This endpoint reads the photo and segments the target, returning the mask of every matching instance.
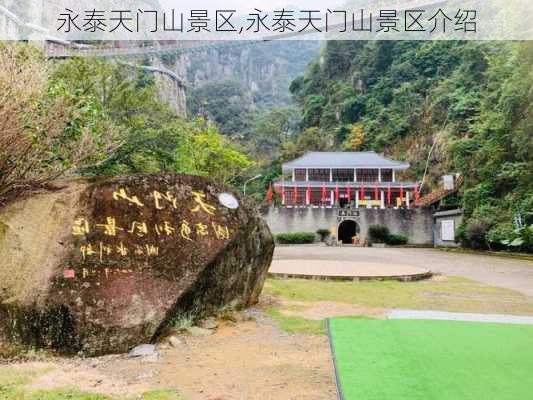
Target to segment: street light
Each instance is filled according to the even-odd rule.
[[[263,176],[260,174],[256,176],[247,180],[244,184],[243,191],[243,195],[246,196],[246,188],[247,184],[254,180],[258,179],[259,178]]]

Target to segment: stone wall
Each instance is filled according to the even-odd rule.
[[[408,237],[409,244],[433,244],[433,221],[432,212],[428,209],[423,208],[411,209],[358,209],[355,216],[339,217],[339,208],[282,208],[270,207],[264,209],[262,213],[273,233],[292,232],[314,232],[318,229],[336,229],[343,219],[350,219],[356,221],[359,226],[361,241],[367,240],[369,226],[375,224],[386,225],[392,233],[399,233]]]

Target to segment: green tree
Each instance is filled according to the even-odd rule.
[[[0,199],[8,195],[15,196],[27,187],[60,177],[79,173],[81,169],[96,165],[101,162],[114,151],[117,141],[115,128],[97,100],[90,94],[70,88],[61,81],[50,79],[52,66],[45,60],[41,51],[29,45],[0,45]]]
[[[302,131],[316,136],[301,141],[323,140],[324,132],[335,132],[335,138],[326,149],[361,149],[361,132],[352,132],[353,123],[365,128],[362,147],[399,156],[404,154],[411,165],[411,178],[421,178],[430,149],[434,149],[429,160],[428,187],[437,186],[443,172],[461,172],[466,181],[457,199],[465,209],[467,228],[470,221],[471,232],[483,238],[475,243],[512,248],[515,229],[509,229],[519,215],[528,224],[532,224],[533,192],[533,46],[528,42],[484,43],[480,42],[404,42],[359,42],[357,43],[328,42],[320,61],[311,64],[305,74],[294,81],[291,89],[302,110]],[[300,146],[299,139],[284,146],[285,157],[299,155],[306,146]],[[511,236],[511,240],[502,239],[504,232]]]
[[[237,177],[241,176],[252,164],[248,157],[241,153],[230,143],[229,139],[223,136],[213,124],[206,124],[200,119],[182,126],[188,131],[181,134],[182,139],[174,152],[174,170],[177,172],[211,177],[213,179],[226,184],[235,183]]]

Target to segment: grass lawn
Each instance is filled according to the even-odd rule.
[[[345,400],[381,400],[385,399],[404,400],[511,400],[532,398],[533,388],[533,326],[450,321],[418,320],[374,320],[343,318],[331,318],[330,328],[340,383]]]
[[[533,298],[511,290],[492,287],[469,279],[458,277],[440,277],[430,280],[414,282],[380,281],[347,282],[343,281],[331,281],[296,279],[280,279],[274,278],[268,279],[265,286],[264,293],[286,300],[309,302],[326,301],[353,304],[370,307],[393,309],[392,308],[462,312],[533,315]]]
[[[311,320],[299,317],[287,316],[274,307],[270,307],[266,310],[266,314],[271,318],[275,320],[279,323],[279,327],[284,331],[290,333],[298,333],[316,335],[321,335],[326,334],[326,324],[325,320]]]

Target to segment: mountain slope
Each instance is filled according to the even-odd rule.
[[[425,183],[426,189],[436,187],[441,174],[460,171],[465,178],[458,205],[465,207],[467,218],[470,222],[460,234],[476,246],[502,246],[504,239],[524,234],[515,232],[533,222],[533,46],[529,43],[433,42],[332,42],[328,43],[321,56],[310,65],[305,74],[294,80],[290,87],[302,108],[302,131],[330,138],[331,147],[339,149],[372,149],[412,163],[409,178],[422,179],[427,161],[429,168]],[[531,243],[517,246],[525,250]]]

